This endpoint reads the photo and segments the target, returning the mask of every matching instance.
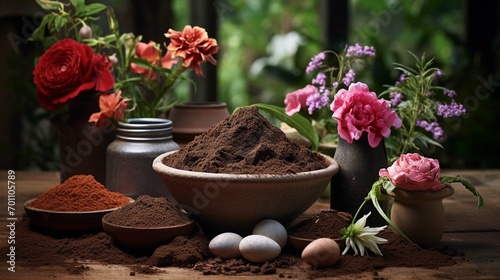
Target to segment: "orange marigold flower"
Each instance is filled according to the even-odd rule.
[[[122,121],[124,117],[124,112],[127,106],[127,102],[130,99],[121,99],[121,93],[120,89],[117,93],[103,94],[100,95],[99,102],[100,112],[92,114],[89,119],[89,122],[95,122],[95,125],[102,127],[108,125],[108,119],[114,119],[118,121]]]
[[[203,74],[201,67],[201,63],[207,61],[215,65],[216,61],[212,55],[218,52],[218,48],[217,41],[213,38],[209,38],[205,29],[197,26],[193,27],[186,25],[182,31],[182,32],[169,29],[165,36],[171,40],[170,44],[167,47],[168,52],[171,53],[171,58],[180,57],[183,59],[183,66],[187,68],[194,69],[198,76],[202,76]]]

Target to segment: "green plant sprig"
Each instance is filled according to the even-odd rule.
[[[389,162],[394,162],[399,156],[412,150],[419,150],[423,147],[435,146],[444,148],[439,142],[429,137],[424,133],[417,129],[416,122],[421,119],[431,121],[436,120],[436,110],[437,106],[436,102],[433,98],[434,91],[443,90],[447,90],[439,86],[433,85],[436,75],[440,70],[432,66],[434,58],[427,60],[424,53],[420,58],[410,52],[410,54],[415,60],[415,64],[413,68],[402,64],[395,63],[395,69],[407,74],[406,79],[398,84],[390,86],[383,92],[379,95],[387,95],[392,92],[398,92],[404,94],[404,100],[397,106],[394,109],[402,121],[402,125],[400,129],[395,130],[391,136],[386,142]]]

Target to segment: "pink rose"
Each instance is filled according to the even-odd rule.
[[[315,86],[311,85],[307,85],[307,86],[301,89],[292,92],[287,94],[284,102],[286,105],[285,111],[288,116],[291,116],[296,113],[300,111],[302,107],[303,108],[306,107],[306,102],[308,97],[316,93],[317,93],[318,89]]]
[[[390,135],[392,126],[399,128],[402,124],[401,120],[397,115],[390,107],[389,102],[383,99],[378,99],[374,92],[370,92],[368,86],[359,82],[350,85],[348,90],[342,89],[338,91],[330,107],[333,112],[333,118],[337,119],[338,123],[338,132],[340,136],[349,143],[359,139],[363,132],[367,132],[369,144],[372,148],[377,147],[382,138]]]
[[[436,191],[442,189],[445,185],[439,181],[440,175],[440,171],[439,160],[425,157],[415,153],[402,154],[399,159],[386,169],[380,169],[379,174],[380,177],[388,177],[392,184],[401,189],[411,191],[425,191],[429,190]]]

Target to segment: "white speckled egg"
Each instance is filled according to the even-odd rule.
[[[226,259],[237,258],[241,256],[239,248],[239,245],[242,239],[240,235],[230,232],[226,232],[220,234],[216,236],[210,241],[209,246],[209,250],[216,256]]]
[[[301,256],[303,260],[314,268],[319,267],[325,267],[330,266],[336,263],[340,257],[340,249],[336,241],[332,239],[328,238],[320,238],[313,241],[306,246],[302,252]]]
[[[254,227],[253,232],[254,235],[262,235],[270,238],[277,242],[282,249],[286,245],[288,236],[287,232],[285,228],[282,224],[275,220],[267,219],[260,222]]]
[[[281,248],[278,243],[271,239],[265,236],[259,235],[249,235],[242,239],[239,245],[239,249],[242,256],[250,262],[259,263],[276,258],[281,252]]]

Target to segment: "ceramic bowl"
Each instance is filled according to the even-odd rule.
[[[102,226],[105,232],[112,236],[117,243],[131,249],[138,249],[143,250],[150,249],[169,242],[177,236],[186,235],[192,232],[194,228],[194,221],[190,221],[184,224],[166,227],[159,227],[149,228],[125,226],[110,223],[107,219],[108,213],[102,219]]]
[[[339,166],[330,156],[322,155],[328,163],[328,167],[320,170],[282,175],[260,174],[226,174],[197,172],[182,170],[170,167],[163,163],[165,159],[177,151],[173,151],[158,156],[153,163],[153,168],[161,177],[169,193],[168,199],[173,203],[191,214],[205,234],[211,236],[228,231],[245,235],[250,234],[254,226],[263,219],[274,219],[287,226],[312,205],[321,195],[330,181],[332,176],[338,172]]]
[[[32,223],[36,225],[47,229],[69,231],[89,231],[102,230],[102,225],[101,221],[104,215],[105,215],[119,208],[106,209],[106,210],[72,212],[68,211],[53,211],[36,208],[31,206],[31,203],[37,198],[28,200],[24,204],[24,210],[30,221]],[[135,200],[130,199],[130,204]]]

